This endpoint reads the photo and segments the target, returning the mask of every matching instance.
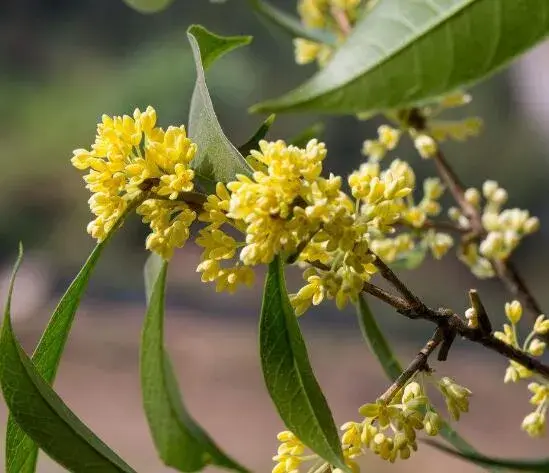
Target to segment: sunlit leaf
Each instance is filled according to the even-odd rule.
[[[285,284],[282,260],[278,256],[269,266],[265,284],[259,331],[260,355],[263,373],[268,391],[285,425],[306,445],[331,464],[343,469],[348,470],[343,461],[339,437],[331,412],[311,367],[306,348],[296,317],[290,303]]]
[[[208,90],[205,77],[204,69],[222,55],[236,48],[250,43],[251,37],[247,36],[231,37],[222,37],[214,34],[199,25],[193,25],[188,30],[187,35],[192,48],[196,67],[197,78],[195,88],[192,96],[188,123],[189,135],[198,146],[197,153],[191,164],[195,171],[198,182],[209,192],[213,192],[217,182],[228,182],[234,180],[236,174],[251,175],[251,169],[241,154],[224,134],[216,116]]]
[[[72,472],[136,473],[105,444],[68,408],[40,374],[15,337],[11,321],[11,300],[16,273],[22,258],[21,250],[10,284],[0,340],[0,382],[6,404],[18,426],[54,460]]]
[[[183,404],[171,363],[164,346],[164,305],[167,270],[167,262],[162,261],[156,254],[150,256],[145,267],[145,281],[148,305],[142,334],[140,363],[142,392],[145,411],[152,436],[157,450],[164,463],[182,472],[194,472],[202,469],[208,464],[212,464],[244,473],[248,471],[222,452],[205,431],[192,418]]]
[[[263,112],[312,111],[347,114],[368,111],[380,111],[411,104],[443,94],[463,86],[467,86],[496,72],[522,53],[544,39],[549,33],[549,2],[542,0],[382,0],[358,22],[353,32],[327,65],[308,81],[280,98],[259,104],[253,110]]]
[[[38,372],[46,382],[53,384],[61,358],[75,315],[80,303],[81,297],[87,286],[90,277],[105,247],[108,243],[114,232],[111,232],[105,240],[97,245],[59,302],[32,356],[32,360]],[[10,415],[7,422],[6,439],[6,473],[35,473],[38,451],[36,444],[21,430]]]

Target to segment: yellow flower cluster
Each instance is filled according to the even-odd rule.
[[[127,115],[111,117],[103,114],[102,122],[98,124],[95,141],[90,150],[78,149],[73,152],[72,164],[78,169],[90,171],[84,178],[88,188],[93,194],[89,201],[91,211],[96,217],[88,226],[88,232],[99,241],[103,241],[130,203],[137,202],[145,195],[153,197],[142,203],[136,211],[143,216],[143,221],[150,224],[152,232],[147,239],[146,246],[166,259],[170,259],[174,248],[182,246],[188,238],[188,228],[195,218],[195,214],[185,203],[175,202],[180,192],[192,191],[194,172],[188,167],[196,151],[196,145],[188,138],[184,127],[169,127],[166,131],[156,126],[156,112],[150,105],[144,113],[136,109],[132,117]]]
[[[532,330],[521,346],[519,343],[517,325],[522,318],[523,308],[519,301],[515,300],[505,304],[505,314],[510,324],[504,324],[502,332],[494,332],[495,337],[516,348],[524,351],[533,356],[543,356],[547,344],[538,337],[549,334],[549,320],[542,314],[537,317]],[[522,423],[522,427],[531,437],[539,437],[545,434],[547,412],[549,408],[549,381],[539,377],[538,382],[533,382],[528,385],[528,389],[534,394],[529,402],[537,408],[525,417]],[[528,379],[536,376],[530,370],[514,361],[511,361],[505,373],[504,382],[516,382],[522,379]]]
[[[341,445],[345,462],[354,473],[361,471],[355,460],[370,450],[386,461],[394,462],[398,459],[408,459],[413,451],[417,450],[417,431],[424,430],[427,435],[436,437],[442,424],[442,418],[434,410],[421,384],[412,380],[399,390],[396,395],[390,402],[379,401],[361,406],[358,412],[364,417],[361,422],[348,421],[341,426]],[[313,455],[302,456],[305,448],[292,432],[285,431],[278,434],[278,439],[281,443],[278,449],[278,454],[272,459],[277,463],[273,469],[273,473],[298,473],[300,465],[307,460],[316,460],[319,456]],[[445,376],[436,383],[438,389],[445,399],[449,412],[455,420],[459,420],[461,412],[467,412],[469,407],[469,397],[472,392]],[[547,400],[548,393],[533,387],[532,390],[538,398]]]
[[[321,29],[330,32],[337,38],[338,42],[342,42],[347,32],[342,30],[337,18],[337,14],[347,23],[351,26],[355,23],[361,6],[361,0],[298,0],[298,11],[304,26],[313,29]],[[295,52],[295,59],[298,64],[307,64],[316,60],[320,66],[324,65],[332,55],[334,48],[328,45],[302,38],[297,38],[294,40]]]
[[[482,210],[482,224],[487,233],[480,243],[472,242],[461,249],[460,259],[468,265],[477,277],[484,278],[492,277],[494,273],[492,265],[489,261],[507,259],[525,236],[535,232],[539,229],[539,221],[537,217],[532,217],[527,210],[523,210],[516,208],[502,210],[502,206],[506,203],[508,196],[506,190],[500,187],[497,182],[489,180],[484,183],[482,189],[482,195],[478,189],[472,188],[467,189],[465,193],[466,200],[477,209]],[[469,220],[456,208],[450,208],[449,217],[464,229],[470,228]],[[484,197],[484,204],[481,198]]]

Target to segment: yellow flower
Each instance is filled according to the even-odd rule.
[[[545,416],[539,412],[535,411],[526,416],[523,421],[521,427],[524,430],[532,437],[541,437],[545,434],[546,422]]]
[[[517,324],[521,318],[523,310],[521,303],[517,300],[515,300],[510,303],[505,303],[505,312],[508,319],[512,324]]]
[[[422,158],[427,159],[434,157],[438,151],[438,147],[434,139],[428,135],[424,134],[419,134],[414,137],[414,145]]]
[[[295,59],[297,64],[302,65],[310,63],[317,59],[323,47],[323,45],[319,43],[302,38],[295,38],[293,42],[295,50]]]
[[[193,190],[194,172],[188,167],[196,152],[196,145],[187,138],[185,127],[169,127],[166,131],[156,126],[156,112],[150,105],[143,113],[137,108],[132,116],[102,116],[102,121],[98,125],[95,141],[90,150],[76,149],[73,153],[72,164],[79,170],[90,170],[84,178],[88,188],[93,194],[89,201],[91,211],[97,218],[88,225],[88,232],[97,240],[102,241],[131,202],[148,192],[150,198],[138,207],[137,212],[142,215],[145,223],[149,223],[153,231],[146,240],[146,248],[156,252],[167,260],[172,256],[174,248],[182,246],[188,238],[190,225],[196,216],[185,203],[177,202],[169,203],[153,199],[166,197],[175,201],[180,193]]]

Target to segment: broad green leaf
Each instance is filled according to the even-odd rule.
[[[400,254],[398,258],[390,264],[390,267],[394,269],[405,269],[410,270],[418,268],[424,260],[426,256],[427,252],[427,248],[424,246],[418,246],[411,250],[404,253]]]
[[[156,13],[161,11],[167,8],[174,0],[123,0],[127,5],[141,13],[147,14],[152,13]]]
[[[364,296],[360,296],[357,306],[357,313],[361,331],[371,350],[378,360],[388,378],[392,381],[396,380],[403,370],[399,362],[377,323]],[[475,452],[474,448],[461,437],[447,422],[443,422],[440,431],[440,435],[451,444],[463,452]]]
[[[250,43],[251,37],[247,36],[235,37],[222,37],[211,33],[201,26],[193,25],[188,29],[187,34],[193,52],[196,68],[197,78],[195,88],[192,96],[188,123],[189,135],[198,146],[196,155],[192,162],[192,166],[201,185],[209,192],[214,192],[217,181],[226,183],[235,179],[236,174],[251,175],[251,169],[244,158],[228,139],[223,132],[216,116],[206,83],[204,69],[222,55],[231,50]]]
[[[392,109],[432,98],[480,80],[502,68],[519,55],[549,35],[549,1],[539,0],[380,0],[374,8],[358,22],[353,32],[327,65],[308,81],[280,98],[259,104],[252,110],[263,112],[313,111],[345,114]]]
[[[40,374],[15,337],[11,321],[11,300],[16,273],[22,258],[22,249],[15,267],[10,284],[0,339],[0,382],[5,401],[17,425],[53,459],[71,472],[124,473],[136,473],[119,457],[88,428],[75,415],[63,402]]]
[[[307,144],[310,140],[315,138],[320,139],[323,134],[325,129],[325,125],[321,122],[317,122],[306,128],[296,135],[288,141],[293,145],[301,148],[305,148]]]
[[[259,331],[260,356],[263,373],[268,391],[284,423],[303,443],[329,463],[343,469],[348,470],[343,460],[339,437],[329,407],[312,370],[303,338],[295,315],[290,303],[285,284],[283,264],[279,256],[269,266],[265,284]]]
[[[262,17],[279,27],[293,37],[299,37],[330,45],[336,45],[336,39],[334,35],[328,31],[308,28],[303,25],[298,18],[293,16],[263,0],[249,0],[255,11]]]
[[[97,245],[59,302],[32,356],[32,360],[38,373],[51,385],[54,381],[61,358],[81,297],[87,286],[90,277],[104,249],[114,232],[111,232],[103,242]],[[6,435],[6,473],[35,473],[38,451],[36,444],[21,430],[10,415],[8,419]]]
[[[263,140],[267,134],[273,123],[276,117],[274,114],[271,114],[261,125],[251,138],[245,143],[238,148],[238,150],[244,158],[249,155],[251,150],[257,150],[259,147],[259,141]]]
[[[166,465],[183,472],[193,472],[202,470],[208,463],[245,473],[246,469],[238,464],[221,451],[209,436],[194,420],[187,411],[181,399],[176,378],[169,357],[164,348],[164,304],[167,270],[168,264],[155,255],[150,256],[145,267],[145,281],[148,304],[148,308],[142,333],[140,362],[142,392],[145,412],[154,442],[160,457]]]
[[[529,459],[507,459],[490,457],[479,454],[467,452],[459,452],[451,449],[437,442],[430,440],[426,440],[425,442],[444,452],[462,459],[486,467],[495,467],[515,471],[538,472],[549,473],[549,458],[545,458],[533,460]]]

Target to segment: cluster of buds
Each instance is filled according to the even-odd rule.
[[[504,324],[502,332],[494,332],[495,337],[516,348],[536,357],[543,356],[547,344],[539,337],[549,334],[549,320],[542,314],[536,318],[533,328],[521,345],[519,342],[517,326],[522,317],[523,310],[520,302],[516,300],[505,304],[505,314],[509,324]],[[545,432],[547,411],[549,407],[549,382],[542,378],[538,378],[538,382],[531,382],[527,388],[534,394],[529,402],[537,408],[525,417],[522,423],[522,429],[533,437],[541,437]],[[510,361],[505,373],[504,383],[517,382],[523,379],[531,379],[537,376],[529,370],[515,361]]]
[[[482,194],[477,188],[470,188],[465,191],[464,196],[468,203],[481,213],[481,221],[486,234],[480,243],[472,242],[467,243],[461,250],[460,259],[467,264],[475,275],[482,278],[492,277],[494,273],[491,261],[507,259],[525,236],[533,233],[539,229],[539,221],[537,217],[530,216],[529,211],[516,208],[508,209],[502,209],[508,198],[507,191],[499,186],[497,182],[489,180],[482,185]],[[467,229],[471,226],[469,220],[459,209],[453,207],[449,209],[449,216],[460,228]]]

